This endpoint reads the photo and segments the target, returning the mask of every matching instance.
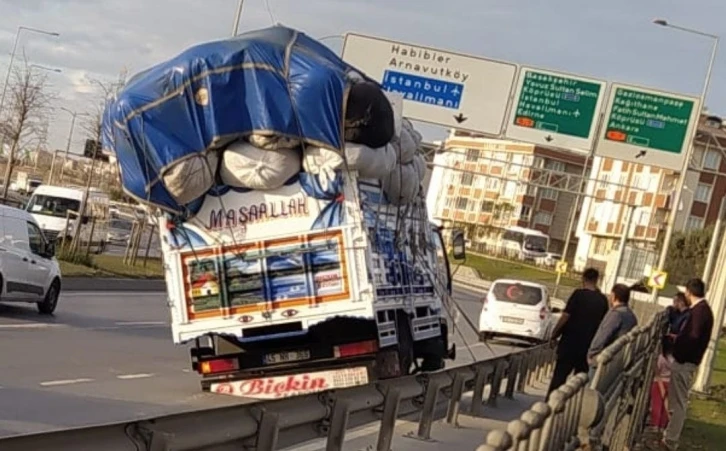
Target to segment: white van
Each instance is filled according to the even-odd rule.
[[[34,218],[25,211],[0,204],[0,302],[21,302],[36,303],[41,314],[52,314],[56,308],[61,287],[61,277],[59,265],[54,256],[55,247],[53,243],[48,242]]]
[[[74,237],[78,214],[80,210],[85,192],[85,188],[74,188],[46,185],[40,185],[34,192],[25,209],[33,215],[48,239],[52,241],[70,239]],[[91,239],[91,248],[101,254],[105,249],[110,215],[109,211],[110,201],[108,194],[93,189],[89,194],[86,209],[86,215],[81,220],[80,242],[85,244]],[[66,223],[70,213],[71,220]],[[95,219],[92,225],[91,218]]]

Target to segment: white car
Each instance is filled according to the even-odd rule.
[[[541,343],[549,340],[555,324],[549,298],[548,290],[544,285],[526,281],[501,279],[493,282],[484,298],[479,323],[479,332],[481,340],[486,340],[497,337],[525,340],[534,343]]]
[[[61,287],[61,276],[59,264],[54,256],[55,250],[53,244],[48,242],[37,222],[29,212],[0,204],[0,302],[15,302],[36,303],[40,313],[50,315],[56,310]]]

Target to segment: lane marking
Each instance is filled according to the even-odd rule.
[[[94,379],[86,378],[78,378],[80,379],[57,380],[41,382],[40,385],[48,387],[49,386],[56,386],[76,384],[81,383],[92,382]]]
[[[141,379],[145,378],[149,378],[154,376],[154,374],[148,373],[137,373],[139,374],[134,374],[118,375],[117,378],[123,380]]]
[[[30,329],[35,329],[57,327],[61,327],[66,325],[61,324],[45,323],[29,323],[25,324],[0,324],[0,329],[21,329],[25,328]]]
[[[169,324],[164,321],[129,321],[127,322],[116,322],[115,324],[118,326],[166,326]]]

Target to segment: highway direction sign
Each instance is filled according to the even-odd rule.
[[[605,94],[606,82],[562,73],[522,67],[520,73],[513,105],[507,123],[505,134],[507,138],[576,150],[591,151],[596,135],[596,127]]]
[[[659,290],[663,290],[666,286],[668,274],[664,271],[653,270],[650,277],[648,281],[648,285],[652,288],[658,289]]]
[[[596,145],[596,155],[680,171],[692,136],[693,128],[697,126],[697,121],[700,110],[700,103],[697,98],[620,84],[612,84],[601,134]]]
[[[464,55],[431,48],[373,37],[349,33],[345,36],[343,59],[380,83],[387,91],[401,93],[404,97],[404,115],[408,118],[455,128],[471,130],[492,136],[501,136],[509,100],[517,71],[517,65]]]

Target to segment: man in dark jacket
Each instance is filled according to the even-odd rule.
[[[598,288],[599,272],[593,268],[589,268],[584,271],[582,278],[583,288],[575,290],[570,297],[564,310],[552,334],[553,343],[561,336],[557,349],[557,360],[547,396],[565,383],[567,379],[573,372],[576,374],[588,372],[587,353],[591,342],[608,310],[608,302],[606,297]]]
[[[665,444],[668,449],[677,449],[678,443],[686,417],[689,391],[693,381],[694,374],[700,364],[709,343],[714,322],[713,312],[704,298],[706,290],[705,283],[700,279],[691,279],[686,284],[686,296],[690,304],[689,315],[675,339],[673,350],[674,361],[672,366],[671,379],[668,398],[671,411],[670,420],[665,433]]]

